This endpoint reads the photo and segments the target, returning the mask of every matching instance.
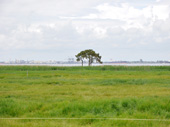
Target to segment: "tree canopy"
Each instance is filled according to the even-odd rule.
[[[100,57],[99,53],[97,53],[91,49],[87,49],[87,50],[82,51],[76,55],[77,61],[81,61],[82,62],[82,66],[83,66],[84,60],[87,59],[88,61],[88,65],[90,66],[93,62],[102,63],[101,59],[101,55]]]

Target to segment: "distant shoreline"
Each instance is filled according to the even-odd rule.
[[[91,66],[170,66],[170,63],[105,63],[103,64],[94,64]],[[80,64],[64,64],[66,63],[60,64],[7,64],[1,63],[0,66],[64,66],[68,67],[71,66],[69,67],[74,66],[83,66]],[[84,66],[88,66],[88,64],[84,64]]]

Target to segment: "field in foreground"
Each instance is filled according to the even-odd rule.
[[[98,67],[54,67],[32,66],[0,66],[0,118],[125,118],[132,119],[130,118],[139,119],[162,119],[159,121],[140,121],[122,120],[100,119],[74,119],[42,120],[20,120],[0,119],[0,127],[48,127],[53,126],[60,127],[94,127],[104,126],[106,127],[119,126],[133,127],[131,126],[151,127],[149,126],[158,127],[170,127],[170,70],[170,66],[151,67],[147,66],[139,67],[108,66]],[[169,120],[169,121],[160,121],[162,120]]]

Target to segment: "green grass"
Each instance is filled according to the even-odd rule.
[[[0,66],[0,118],[109,118],[125,118],[148,119],[163,119],[170,120],[170,66],[141,66],[137,67],[115,66],[87,67],[58,67],[36,66]],[[170,126],[170,121],[142,121],[114,120],[104,119],[100,120],[92,119],[68,120],[8,120],[0,119],[0,127],[29,127],[31,126],[36,127],[53,126],[80,127],[78,126],[87,127],[91,127],[106,126],[110,127],[115,126],[119,127],[124,126],[128,127],[135,126],[158,127],[163,126],[165,127]]]

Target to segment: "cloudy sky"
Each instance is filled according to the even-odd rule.
[[[101,55],[103,61],[118,60],[137,60],[141,59],[146,60],[170,60],[170,0],[0,0],[0,61],[14,60],[16,59],[33,60],[66,60],[70,57],[73,57],[82,50],[89,49],[93,49]]]

